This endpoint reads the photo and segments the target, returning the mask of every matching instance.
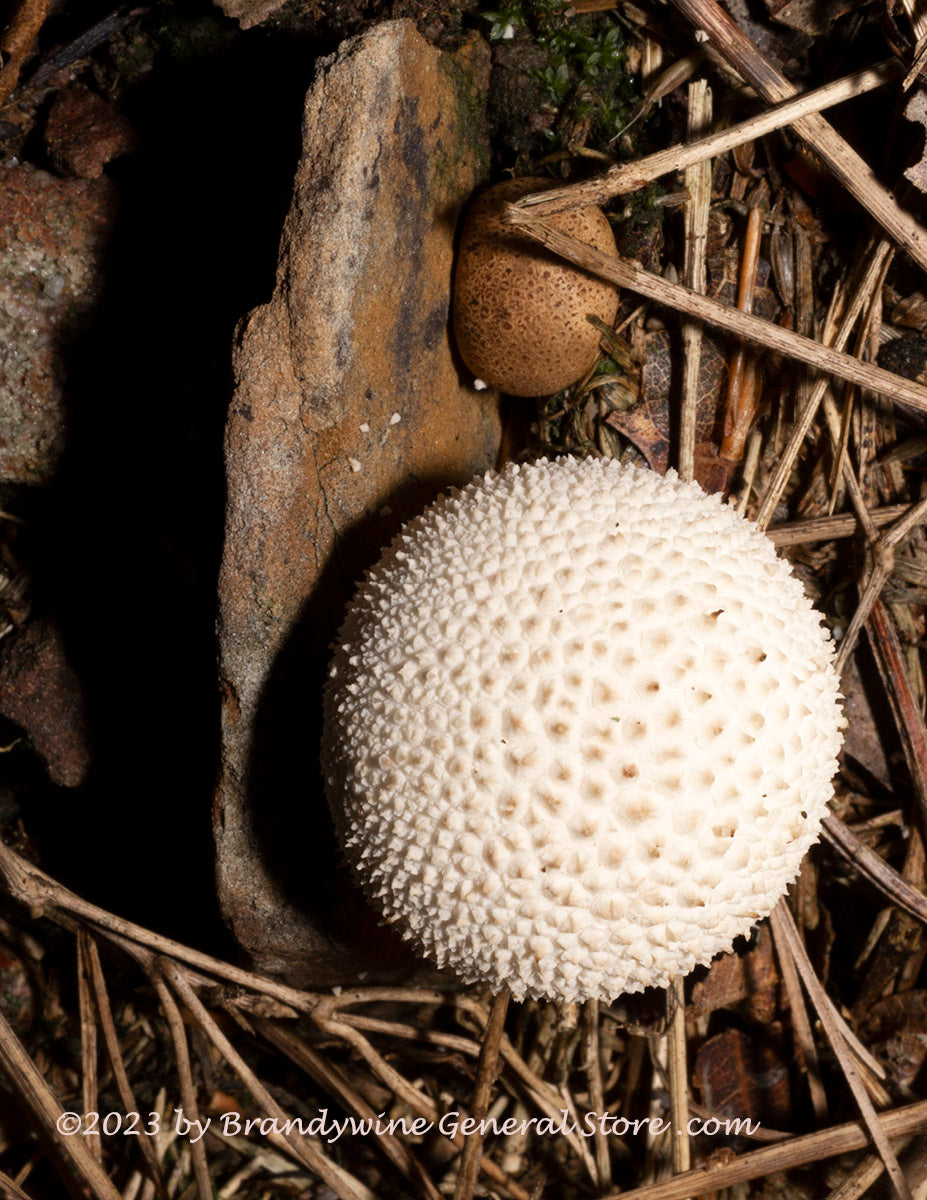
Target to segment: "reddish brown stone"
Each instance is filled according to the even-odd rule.
[[[44,762],[52,781],[62,786],[75,787],[83,783],[91,758],[83,692],[77,676],[67,659],[59,631],[48,620],[36,619],[4,642],[4,654],[0,667],[0,713],[21,727]]]
[[[61,360],[62,338],[72,336],[98,296],[99,264],[115,208],[115,194],[108,181],[63,180],[23,164],[0,166],[0,344],[0,482],[43,483],[54,473],[63,447],[65,416]]]
[[[228,921],[261,966],[309,983],[383,962],[384,944],[334,867],[337,858],[318,767],[320,693],[328,655],[350,589],[400,523],[443,490],[494,464],[500,433],[495,397],[461,382],[447,333],[454,232],[461,206],[481,180],[489,156],[478,113],[488,77],[488,53],[481,41],[450,58],[419,36],[410,21],[381,24],[325,62],[306,102],[303,155],[283,236],[275,296],[244,321],[234,359],[237,385],[227,424],[227,531],[219,591],[223,742],[215,821],[220,895]]]
[[[76,84],[59,92],[50,110],[45,133],[45,141],[55,167],[63,172],[87,179],[98,179],[108,162],[132,150],[136,144],[134,130],[115,104],[92,92],[81,85]]]

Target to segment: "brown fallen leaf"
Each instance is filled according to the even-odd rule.
[[[627,410],[611,412],[606,422],[628,439],[643,455],[653,470],[663,473],[671,465],[669,455],[680,382],[677,377],[679,358],[672,333],[665,329],[647,332],[638,351],[643,359],[640,403]],[[730,342],[706,332],[703,338],[699,373],[696,423],[695,478],[705,491],[724,491],[732,466],[720,460],[718,454],[724,432]],[[708,264],[709,295],[732,306],[736,301],[740,261],[739,250],[729,250],[713,255]],[[760,259],[757,266],[753,312],[771,321],[779,311],[777,299],[769,284],[771,269],[769,263]]]
[[[775,67],[782,68],[788,61],[801,53],[811,43],[811,38],[799,29],[778,28],[762,18],[762,10],[749,4],[747,0],[728,0],[726,7],[731,16],[761,52],[764,59]]]
[[[927,989],[901,993],[876,1002],[866,1012],[858,1031],[864,1042],[887,1068],[890,1082],[904,1094],[909,1092],[927,1062]]]
[[[673,377],[673,335],[664,329],[646,333],[644,341],[644,363],[641,382],[642,399],[637,405],[624,411],[613,411],[607,419],[607,423],[624,435],[643,455],[653,470],[664,473],[670,464],[671,412],[676,382]],[[722,390],[727,371],[726,345],[707,334],[703,340],[702,355],[699,373],[699,394],[696,430],[696,456],[710,456],[712,446],[718,446],[723,429]]]
[[[843,677],[844,710],[849,721],[843,749],[844,756],[860,767],[883,787],[890,791],[893,781],[886,748],[892,744],[888,739],[892,731],[886,719],[884,705],[880,708],[875,687],[871,680],[864,684],[855,655],[848,661]]]
[[[719,1009],[731,1009],[748,1019],[766,1025],[774,1019],[779,1009],[779,978],[769,927],[764,924],[758,932],[755,945],[742,954],[730,953],[722,955],[713,962],[706,976],[693,986],[690,1010],[693,1016],[706,1016]]]
[[[915,330],[922,334],[927,334],[927,298],[918,290],[898,301],[891,310],[890,317],[892,324],[907,327]]]
[[[767,9],[774,20],[811,37],[826,33],[832,23],[852,10],[855,6],[855,0],[767,0]]]
[[[787,1128],[792,1118],[792,1102],[789,1078],[789,1060],[780,1038],[771,1030],[765,1030],[762,1040],[755,1039],[738,1029],[729,1029],[709,1039],[701,1048],[696,1057],[692,1082],[701,1095],[702,1104],[714,1113],[731,1118],[746,1117],[776,1128]]]

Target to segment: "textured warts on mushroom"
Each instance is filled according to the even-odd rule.
[[[323,765],[339,836],[371,899],[425,954],[469,983],[507,986],[515,997],[610,1000],[705,964],[770,912],[796,873],[826,814],[843,724],[829,634],[787,566],[749,522],[695,485],[601,459],[567,458],[490,473],[440,500],[403,530],[363,582],[348,612],[327,687]]]
[[[600,334],[587,318],[590,314],[611,327],[619,304],[616,287],[559,259],[501,221],[504,207],[529,193],[548,189],[550,181],[534,178],[509,179],[488,189],[473,204],[464,223],[454,276],[453,325],[458,351],[479,382],[516,396],[551,395],[573,384],[595,363]],[[600,208],[589,206],[548,218],[553,227],[613,256],[617,246],[608,220]]]

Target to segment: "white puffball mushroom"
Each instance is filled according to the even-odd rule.
[[[323,767],[341,843],[373,901],[425,954],[467,982],[509,988],[515,997],[612,1000],[705,964],[769,913],[794,877],[826,814],[844,724],[830,638],[799,583],[756,527],[696,485],[602,459],[563,458],[488,474],[440,500],[405,527],[363,582],[349,610],[327,684]]]

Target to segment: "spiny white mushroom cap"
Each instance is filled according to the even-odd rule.
[[[843,728],[831,642],[811,604],[767,538],[731,509],[693,485],[605,460],[565,458],[487,475],[439,501],[405,528],[362,584],[347,617],[327,688],[324,764],[335,819],[347,854],[382,912],[439,965],[453,968],[463,981],[507,985],[515,997],[611,1000],[706,963],[769,913],[794,876],[826,813]]]

